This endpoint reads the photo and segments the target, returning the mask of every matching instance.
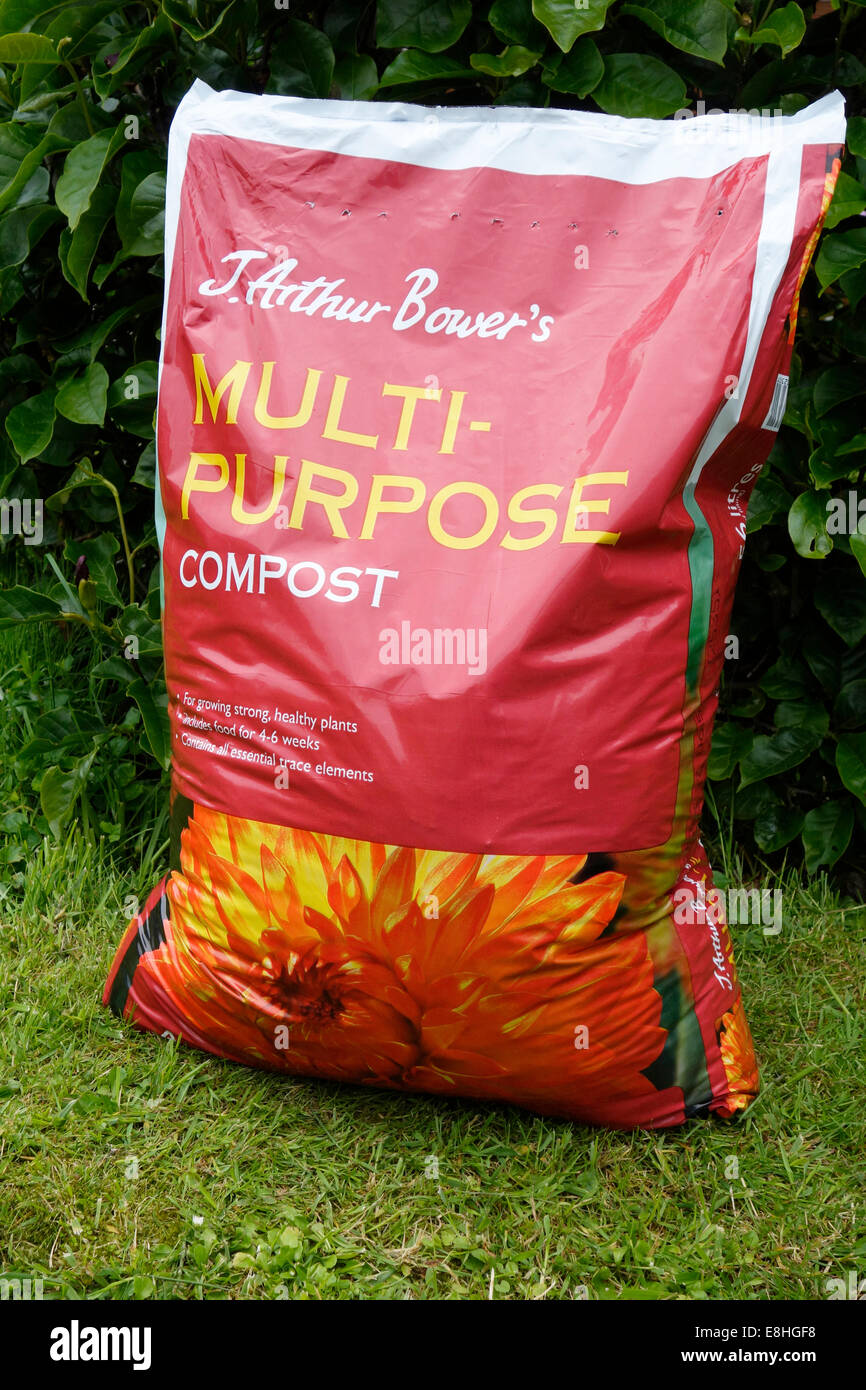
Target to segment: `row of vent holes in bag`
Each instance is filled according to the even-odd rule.
[[[504,218],[492,217],[490,220],[491,224],[504,224]],[[352,210],[347,208],[342,210],[341,216],[346,217],[352,215]],[[462,216],[458,210],[450,214],[450,219],[454,220]],[[579,224],[571,221],[568,225],[569,230],[576,230]],[[536,219],[529,224],[532,229],[540,225],[540,221]],[[619,232],[615,229],[610,229],[606,235],[617,236]],[[316,206],[315,202],[307,200],[304,205],[312,208]],[[377,214],[378,217],[388,217],[388,211],[382,211]],[[717,217],[724,215],[724,209],[719,208],[716,213]]]
[[[491,224],[504,224],[504,218],[496,217],[490,219]],[[458,211],[450,213],[450,219],[453,220],[461,217],[462,214]],[[341,216],[346,217],[352,215],[352,210],[347,208],[342,210]],[[575,222],[572,222],[567,225],[570,230],[576,230],[579,224]],[[540,225],[540,220],[536,219],[529,224],[531,229]],[[377,217],[389,217],[388,211],[382,211],[377,214]],[[307,200],[304,205],[313,208],[316,206],[315,202]],[[617,229],[611,229],[606,235],[618,235]]]

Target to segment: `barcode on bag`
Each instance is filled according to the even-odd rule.
[[[770,405],[765,419],[761,427],[766,430],[778,431],[784,418],[789,384],[789,377],[781,374],[777,376]]]

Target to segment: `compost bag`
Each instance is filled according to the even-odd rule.
[[[670,1126],[696,1114],[734,1115],[757,1093],[758,1078],[721,895],[715,891],[697,826],[750,493],[783,418],[799,291],[834,185],[845,124],[838,95],[788,117],[734,113],[649,122],[560,109],[443,108],[216,93],[198,82],[179,106],[170,134],[166,218],[166,282],[157,417],[157,507],[172,764],[170,869],[129,925],[106,984],[106,1002],[139,1025],[232,1060],[293,1075],[499,1101],[608,1126]]]

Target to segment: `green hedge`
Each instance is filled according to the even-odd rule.
[[[347,0],[315,6],[247,0],[216,4],[177,0],[128,5],[0,0],[0,313],[2,320],[0,484],[8,530],[16,499],[45,498],[43,546],[3,539],[0,627],[31,625],[10,691],[17,753],[0,778],[7,863],[76,815],[92,833],[121,839],[168,756],[152,503],[165,144],[172,109],[196,76],[219,88],[433,104],[553,105],[664,119],[682,108],[796,110],[837,86],[846,94],[850,118],[848,152],[814,267],[804,287],[788,412],[749,512],[747,550],[733,625],[740,653],[727,663],[710,771],[715,826],[752,861],[804,860],[808,873],[831,866],[856,890],[866,828],[866,542],[827,511],[828,498],[857,501],[866,452],[866,326],[857,306],[866,296],[866,121],[863,115],[866,3],[735,3],[731,0],[656,0],[651,6],[606,0],[497,0],[490,6],[440,0]]]

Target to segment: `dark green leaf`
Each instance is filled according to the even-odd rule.
[[[57,601],[45,595],[22,586],[15,586],[5,590],[0,590],[0,630],[26,623],[40,622],[49,619],[57,619],[63,611]]]
[[[721,64],[727,49],[728,12],[720,0],[655,0],[651,7],[635,4],[625,4],[620,13],[635,15],[673,46],[689,54]]]
[[[79,100],[74,100],[61,107],[52,117],[47,128],[30,126],[0,125],[0,211],[14,204],[45,157],[71,147],[90,135]]]
[[[813,401],[816,414],[822,416],[839,404],[866,394],[866,374],[853,364],[840,364],[826,370],[819,376],[815,385]]]
[[[866,536],[856,534],[849,537],[849,542],[852,553],[857,561],[864,576],[866,576]]]
[[[862,268],[848,271],[841,276],[838,283],[847,300],[852,311],[857,309],[861,301],[866,295],[866,265]]]
[[[589,35],[579,39],[568,54],[555,53],[543,68],[542,79],[546,85],[554,90],[574,95],[582,98],[588,95],[599,82],[604,72],[604,62],[594,40]]]
[[[866,157],[866,116],[849,116],[846,125],[846,141],[848,150],[852,155]]]
[[[56,766],[48,769],[43,776],[40,785],[40,800],[43,812],[55,837],[59,838],[63,826],[69,818],[77,800],[85,785],[97,751],[95,749],[75,762],[70,770],[66,771]]]
[[[830,454],[848,446],[862,428],[864,422],[861,403],[854,398],[833,406],[825,415],[813,415],[812,426],[817,431],[823,448]]]
[[[152,490],[155,485],[156,455],[154,442],[150,441],[141,452],[132,478],[132,482]]]
[[[379,0],[377,7],[376,43],[385,48],[412,47],[436,54],[448,48],[458,40],[472,17],[472,7],[468,0],[455,0],[454,4],[446,0]]]
[[[158,47],[172,31],[165,14],[159,13],[151,25],[136,28],[120,36],[113,35],[93,57],[91,71],[94,89],[99,97],[103,100],[130,82],[134,73],[141,70],[147,62],[149,55],[148,50]]]
[[[848,646],[853,646],[866,636],[866,588],[860,575],[856,570],[849,573],[851,567],[847,566],[844,570],[830,569],[822,575],[815,589],[815,603],[818,610],[832,629],[840,635]]]
[[[67,706],[49,710],[36,719],[34,727],[34,738],[25,745],[28,759],[33,752],[50,751],[55,757],[71,755],[85,744],[89,745],[92,741],[92,736],[103,728],[102,722],[93,715],[80,710],[74,711]]]
[[[760,681],[760,688],[772,698],[780,700],[796,699],[800,697],[805,689],[807,673],[802,663],[788,655],[782,655],[764,674]]]
[[[13,204],[17,195],[29,182],[49,145],[40,127],[10,122],[0,124],[0,210]]]
[[[827,448],[823,444],[809,456],[809,471],[817,487],[824,488],[836,480],[848,476],[856,465],[856,461],[844,455],[840,457],[831,447]],[[835,536],[843,533],[847,528],[847,523],[840,529],[836,517],[839,499],[831,499],[824,493],[828,536]]]
[[[67,227],[60,234],[59,259],[64,276],[87,302],[87,288],[91,267],[102,235],[113,215],[117,198],[116,190],[109,187],[99,187],[94,191],[89,208],[82,215],[74,231]]]
[[[376,65],[372,58],[365,55],[347,54],[339,59],[334,70],[334,78],[339,88],[341,97],[346,100],[368,100],[378,88],[378,75]]]
[[[835,449],[835,455],[843,457],[855,453],[866,452],[866,432],[860,432]]]
[[[845,684],[840,691],[834,706],[834,722],[837,728],[848,729],[856,729],[866,724],[866,679],[856,679]]]
[[[84,425],[99,425],[103,423],[106,409],[109,376],[101,363],[94,362],[78,377],[69,382],[58,390],[56,398],[56,408],[64,417],[73,422]]]
[[[708,763],[707,775],[712,780],[724,780],[730,777],[739,760],[750,750],[754,736],[752,731],[734,723],[725,723],[716,727],[713,734],[711,751]]]
[[[122,245],[112,264],[98,267],[93,277],[95,284],[100,287],[117,266],[132,256],[157,254],[162,246],[162,237],[164,186],[163,159],[153,150],[131,150],[123,159],[121,167],[121,186],[115,211],[115,222]],[[142,227],[142,214],[146,219],[146,225]]]
[[[822,239],[815,265],[816,274],[823,290],[847,273],[866,264],[866,227],[833,234]]]
[[[797,552],[806,559],[823,559],[833,549],[833,542],[827,531],[827,519],[826,496],[811,492],[800,494],[791,506],[788,515],[788,531]]]
[[[749,500],[746,527],[747,534],[752,534],[781,514],[786,514],[791,504],[790,495],[776,479],[767,475],[760,475],[756,482]]]
[[[165,176],[160,170],[138,178],[142,160],[149,162],[153,157],[145,152],[137,153],[124,159],[120,195],[115,214],[115,220],[123,245],[111,265],[98,267],[94,275],[94,282],[99,288],[119,264],[132,257],[157,255],[163,247],[164,223]]]
[[[336,53],[355,54],[358,48],[358,34],[359,26],[368,8],[368,0],[332,0],[327,6],[322,21],[322,28],[327,35]]]
[[[806,31],[806,21],[802,9],[792,1],[772,12],[765,17],[756,31],[738,30],[737,37],[753,44],[774,44],[781,48],[783,58],[801,43]]]
[[[33,359],[24,353],[13,353],[5,357],[0,357],[0,393],[4,394],[18,386],[40,381],[42,375]]]
[[[59,62],[59,56],[52,41],[41,34],[25,32],[0,34],[0,63],[9,64],[30,63],[53,66]]]
[[[866,642],[843,652],[840,663],[841,687],[855,680],[866,679]]]
[[[46,508],[50,511],[62,510],[65,505],[69,502],[70,494],[80,488],[91,488],[100,486],[99,476],[93,472],[89,458],[82,458],[71,473],[64,481],[62,487],[48,497],[45,502]]]
[[[45,166],[40,165],[34,171],[15,199],[14,207],[23,207],[35,203],[45,203],[50,185],[50,173]]]
[[[816,624],[806,633],[801,642],[801,650],[809,669],[824,691],[835,697],[840,687],[840,664],[838,642],[823,625]],[[796,690],[793,698],[797,698]]]
[[[66,60],[90,55],[98,52],[104,40],[105,32],[104,19],[119,8],[112,0],[87,0],[83,3],[73,3],[69,0],[53,5],[54,17],[45,14],[41,16],[38,27],[56,45],[62,39],[68,40],[62,46],[62,57]]]
[[[132,635],[138,639],[139,655],[144,656],[161,657],[163,649],[162,644],[162,635],[160,623],[152,620],[139,604],[129,604],[115,620],[115,627],[124,641]]]
[[[501,54],[476,53],[470,54],[470,64],[472,68],[485,74],[497,77],[516,76],[521,75],[535,65],[541,55],[536,52],[532,52],[518,45],[505,48]]]
[[[154,255],[162,250],[164,229],[165,175],[160,171],[147,176],[134,189],[129,206],[129,221],[134,229],[133,236],[124,239],[123,253],[125,257]]]
[[[866,189],[859,182],[843,172],[839,172],[833,198],[825,218],[825,226],[829,230],[846,218],[859,214],[866,206]]]
[[[842,857],[850,842],[854,824],[854,812],[852,803],[846,799],[830,801],[813,808],[805,815],[802,832],[807,873],[814,875],[821,866],[831,867]]]
[[[54,388],[45,390],[13,407],[6,418],[6,429],[23,464],[41,454],[52,438],[56,416]]]
[[[750,785],[737,792],[735,799],[735,818],[739,820],[748,819],[754,820],[759,816],[765,816],[782,805],[781,800],[769,785],[765,782],[758,782]]]
[[[741,788],[796,767],[815,751],[822,741],[820,733],[810,729],[785,728],[770,736],[757,735],[750,751],[741,761]]]
[[[728,705],[728,712],[735,717],[753,719],[762,711],[766,704],[766,697],[763,691],[754,685],[741,696],[735,696]]]
[[[123,127],[119,126],[113,130],[100,131],[84,142],[75,146],[67,155],[62,174],[57,182],[55,193],[56,205],[66,214],[70,228],[75,229],[82,215],[89,206],[92,195],[108,162],[124,142]]]
[[[683,107],[686,93],[685,84],[674,70],[652,56],[632,53],[615,53],[606,55],[604,62],[604,74],[592,93],[593,98],[603,111],[623,116],[658,118],[666,116]]]
[[[59,341],[58,348],[61,353],[70,356],[76,361],[93,360],[120,326],[129,318],[145,321],[158,308],[161,296],[151,296],[125,304],[103,319],[89,324],[70,338]]]
[[[144,398],[156,397],[158,385],[158,363],[154,360],[131,363],[122,376],[112,382],[108,395],[108,405],[113,408],[137,401]]]
[[[31,204],[23,207],[17,207],[6,214],[0,221],[0,272],[24,262],[46,231],[61,218],[56,208],[50,204]]]
[[[836,750],[836,765],[841,779],[846,788],[854,794],[860,802],[866,805],[866,733],[848,733],[839,738]]]
[[[136,702],[141,713],[147,739],[154,756],[163,768],[168,768],[170,759],[170,730],[164,686],[156,689],[139,678],[128,685],[128,693]]]
[[[428,81],[449,81],[464,77],[476,78],[476,73],[455,60],[443,55],[427,54],[414,49],[399,54],[385,70],[380,79],[380,88],[411,83],[418,83]]]
[[[274,45],[271,60],[271,73],[267,90],[275,93],[324,98],[328,96],[334,71],[334,53],[327,35],[300,20],[290,19],[281,22],[278,41]]]
[[[213,36],[228,17],[235,9],[236,0],[229,0],[225,3],[211,7],[211,11],[215,16],[212,22],[200,23],[185,0],[162,0],[162,9],[166,16],[179,26],[197,43]]]
[[[782,701],[776,706],[774,722],[777,728],[801,727],[812,730],[822,738],[827,734],[829,727],[829,715],[825,707],[818,701],[797,700],[795,701]]]
[[[533,51],[543,51],[547,38],[546,31],[535,18],[532,12],[531,0],[495,0],[488,14],[488,22],[500,40],[507,43],[516,43],[526,47]]]
[[[754,829],[755,840],[759,848],[766,853],[772,853],[782,848],[793,840],[800,832],[803,826],[804,818],[803,813],[780,803],[763,809],[755,818]]]
[[[583,0],[579,6],[572,0],[533,0],[532,7],[533,13],[549,32],[560,49],[567,53],[581,34],[596,31],[604,27],[607,12],[613,0]]]

